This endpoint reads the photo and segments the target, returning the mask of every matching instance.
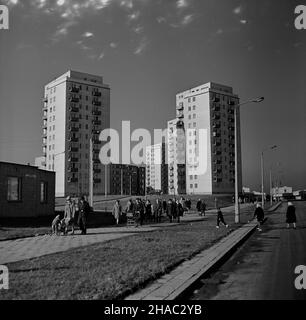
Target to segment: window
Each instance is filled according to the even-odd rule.
[[[7,200],[10,201],[20,201],[22,200],[21,193],[21,185],[22,179],[18,177],[8,177],[8,187]]]
[[[43,203],[47,203],[47,182],[43,181],[41,181],[40,186],[40,202]]]
[[[190,188],[193,188],[193,184],[190,184]]]
[[[194,106],[193,104],[193,110],[197,109],[196,108],[195,104]]]
[[[196,101],[196,97],[193,97],[193,101]]]
[[[198,188],[198,184],[195,184],[195,188]]]

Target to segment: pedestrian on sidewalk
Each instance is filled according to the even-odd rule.
[[[258,225],[257,228],[258,231],[262,231],[261,226],[263,224],[264,218],[264,211],[259,203],[258,204],[257,202],[256,207],[254,214],[254,218],[257,218]]]
[[[86,223],[87,221],[88,215],[90,211],[90,207],[88,202],[86,201],[84,196],[82,196],[80,200],[79,214],[78,219],[78,224],[81,230],[81,234],[84,235],[87,233]]]
[[[289,228],[291,223],[293,224],[294,229],[296,229],[296,221],[295,206],[291,203],[293,202],[288,202],[287,206],[288,205],[286,213],[286,218],[287,228]]]
[[[228,228],[228,224],[225,222],[223,214],[220,208],[217,208],[217,224],[216,228],[219,228],[220,222],[227,228]]]
[[[74,233],[75,223],[75,218],[76,208],[75,204],[72,200],[70,196],[69,195],[66,199],[66,202],[64,211],[64,215],[65,229],[64,234],[67,235],[69,226],[71,226],[71,235],[75,234]]]
[[[59,235],[60,231],[60,227],[61,223],[60,215],[57,215],[52,222],[51,226],[52,234],[53,235]]]
[[[174,207],[172,199],[169,198],[167,205],[167,215],[169,219],[170,224],[173,220],[173,217]]]
[[[201,199],[198,199],[197,203],[196,204],[196,208],[198,212],[199,215],[201,215],[201,206],[202,202]]]
[[[112,213],[116,221],[117,226],[118,225],[120,221],[120,218],[122,214],[122,207],[120,203],[120,200],[116,200],[116,201],[113,208]]]
[[[201,201],[200,212],[201,217],[202,215],[205,216],[206,210],[206,204],[204,200]]]

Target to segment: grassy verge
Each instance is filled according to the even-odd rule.
[[[21,238],[26,237],[31,237],[37,235],[41,235],[45,234],[50,233],[50,227],[31,227],[27,228],[19,227],[4,227],[0,228],[0,241],[5,240],[9,240]]]
[[[116,299],[121,298],[150,281],[157,278],[185,260],[189,259],[195,254],[208,247],[226,235],[230,230],[225,228],[215,229],[215,217],[210,217],[207,221],[183,224],[146,233],[138,234],[125,238],[84,247],[29,260],[8,264],[10,275],[10,289],[6,291],[0,291],[0,299]],[[254,210],[250,210],[242,216],[242,222],[246,222],[251,216]],[[233,224],[233,214],[226,214],[225,217],[228,223]],[[235,224],[232,229],[238,228]]]

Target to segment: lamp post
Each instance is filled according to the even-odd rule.
[[[265,97],[261,97],[243,102],[234,106],[234,120],[235,140],[235,223],[239,223],[240,221],[240,214],[239,195],[238,172],[238,128],[237,124],[238,112],[238,108],[243,105],[250,103],[259,103],[263,101]]]
[[[262,208],[264,208],[264,202],[265,204],[264,195],[264,152],[270,150],[272,150],[278,147],[275,145],[273,145],[273,146],[266,149],[262,150],[261,155],[261,185],[262,201]]]

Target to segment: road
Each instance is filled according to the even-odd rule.
[[[294,272],[296,266],[301,265],[306,265],[306,202],[295,202],[297,213],[297,229],[287,229],[285,222],[285,212],[288,206],[284,204],[271,214],[267,215],[268,219],[264,225],[262,232],[256,231],[248,241],[242,246],[235,253],[219,270],[207,277],[201,280],[200,286],[189,299],[193,300],[202,300],[206,299],[217,300],[242,300],[246,299],[253,300],[306,300],[306,289],[298,290],[295,287],[294,282],[297,276]]]

